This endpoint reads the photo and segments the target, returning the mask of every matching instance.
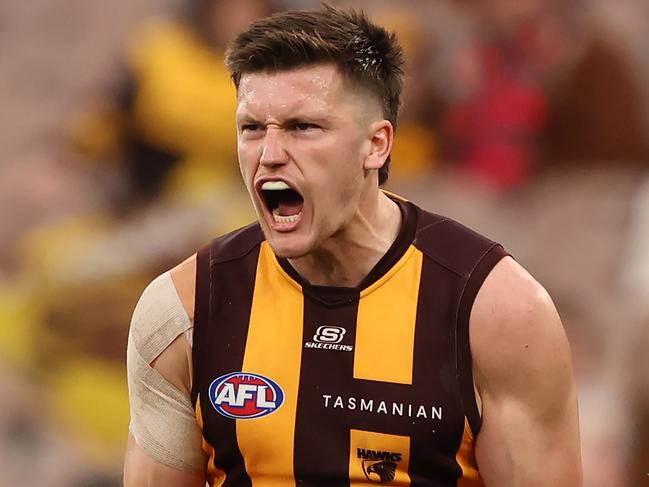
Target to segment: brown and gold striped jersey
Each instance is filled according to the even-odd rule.
[[[424,211],[411,203],[396,199],[404,216],[401,230],[392,247],[357,288],[314,286],[302,279],[286,260],[276,258],[257,223],[217,239],[198,253],[193,356],[194,377],[192,397],[203,436],[203,447],[209,455],[209,480],[211,485],[268,487],[291,486],[368,486],[376,484],[441,487],[482,485],[473,454],[473,440],[481,425],[473,388],[468,332],[469,316],[476,294],[491,269],[506,254],[502,247],[449,219]]]

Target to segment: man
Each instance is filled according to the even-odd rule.
[[[378,188],[386,179],[401,89],[401,52],[394,37],[362,16],[326,7],[320,12],[285,12],[257,22],[235,39],[226,59],[237,89],[238,157],[243,178],[259,217],[259,222],[218,239],[185,262],[156,279],[144,293],[134,313],[128,353],[132,420],[125,466],[125,485],[188,486],[214,485],[241,486],[329,485],[524,486],[578,486],[581,481],[577,410],[568,346],[556,311],[546,292],[498,245],[448,219],[427,212]]]

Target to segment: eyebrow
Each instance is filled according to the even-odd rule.
[[[247,114],[237,115],[235,118],[236,122],[239,123],[251,123],[249,122],[258,123],[262,123],[254,117],[249,114],[245,113]]]
[[[315,123],[320,124],[328,122],[331,119],[328,117],[300,115],[302,116],[295,116],[288,119],[283,123],[286,125],[295,125],[295,124],[308,122],[309,123]]]
[[[299,114],[281,121],[280,120],[280,125],[289,126],[301,123],[309,123],[324,124],[330,122],[333,117],[325,115],[326,116],[318,115]],[[253,123],[262,125],[266,125],[266,123],[259,120],[249,113],[244,113],[236,118],[237,124],[246,124]]]

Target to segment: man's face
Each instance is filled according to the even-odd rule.
[[[326,63],[286,71],[253,73],[242,76],[239,87],[237,117],[239,164],[244,181],[250,194],[266,237],[277,256],[289,258],[302,257],[317,249],[331,237],[345,228],[357,211],[364,193],[371,184],[377,185],[363,166],[370,150],[372,122],[381,118],[377,105],[346,83],[335,67]]]

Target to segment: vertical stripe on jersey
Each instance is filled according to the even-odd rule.
[[[464,426],[464,415],[460,405],[456,374],[453,335],[457,304],[457,296],[463,284],[462,280],[426,256],[422,264],[417,310],[417,319],[414,356],[413,389],[419,401],[439,408],[443,419],[422,424],[412,429],[410,459],[411,487],[453,487],[461,476],[461,470],[455,460]]]
[[[367,486],[368,482],[385,483],[391,485],[410,486],[410,477],[408,473],[410,450],[410,438],[406,436],[395,435],[351,429],[350,434],[350,448],[349,469],[350,487],[360,487]],[[381,469],[390,470],[392,466],[394,476],[390,481],[391,475],[382,478],[380,473]],[[376,458],[375,452],[384,455],[383,459]],[[397,453],[398,457],[386,457]]]
[[[212,445],[203,436],[202,443],[202,449],[208,454],[207,469],[207,476],[210,487],[222,486],[225,479],[225,472],[216,468],[214,465],[214,461],[216,453]],[[197,422],[202,431],[203,428],[203,418],[200,403],[200,393],[196,402],[195,411]]]
[[[484,487],[478,470],[474,452],[474,438],[467,419],[465,417],[465,424],[464,431],[461,443],[456,455],[456,460],[462,471],[462,477],[458,480],[457,487]]]
[[[216,413],[209,397],[209,386],[214,379],[223,375],[242,370],[242,366],[254,286],[254,280],[258,257],[254,249],[246,255],[244,260],[219,260],[217,241],[210,247],[209,259],[201,252],[197,261],[197,289],[193,351],[193,357],[199,361],[194,363],[195,389],[199,395],[203,423],[203,435],[215,451],[209,468],[226,472],[223,487],[247,487],[252,485],[246,470],[243,457],[237,445],[235,421]]]
[[[362,292],[358,311],[353,378],[404,384],[412,384],[413,371],[414,338],[423,254],[411,246],[396,265],[385,275],[371,286]],[[390,353],[392,360],[385,360],[385,353]]]
[[[254,487],[281,487],[293,485],[293,444],[297,403],[302,342],[303,297],[300,290],[281,275],[270,246],[265,241],[261,246],[242,371],[262,375],[275,381],[284,390],[284,402],[278,410],[264,417],[248,420],[237,420],[236,425],[238,444],[246,463],[246,469]]]
[[[295,436],[295,456],[294,467],[296,483],[302,487],[324,487],[348,485],[349,466],[349,442],[350,418],[349,411],[324,405],[325,395],[348,394],[354,393],[354,386],[352,378],[353,364],[353,352],[349,351],[317,348],[303,348],[302,356]],[[346,331],[339,345],[353,346],[355,338],[355,326],[358,304],[358,294],[352,290],[347,299],[342,299],[338,305],[330,305],[305,293],[304,312],[304,341],[317,344],[318,329],[322,326],[343,327]]]

